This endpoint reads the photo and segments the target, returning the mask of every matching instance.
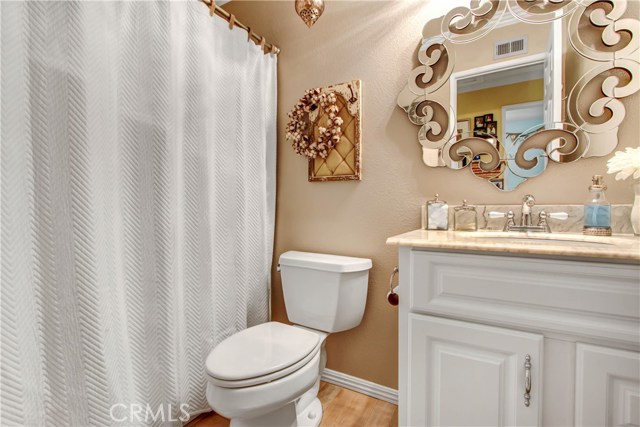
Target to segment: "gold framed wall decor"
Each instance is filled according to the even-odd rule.
[[[361,80],[355,80],[348,82],[331,85],[320,90],[324,92],[335,92],[337,99],[338,115],[343,121],[341,128],[342,134],[340,140],[330,152],[326,158],[318,157],[308,159],[308,181],[313,182],[340,181],[361,180],[362,155],[361,134]],[[319,129],[326,121],[327,117],[324,111],[318,108],[314,118],[311,114],[313,139],[319,137]]]

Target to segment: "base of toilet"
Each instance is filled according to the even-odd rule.
[[[322,405],[319,399],[315,398],[304,410],[297,415],[297,423],[298,427],[318,427],[322,419],[323,414],[323,410]]]
[[[296,404],[298,414],[297,417],[298,427],[318,427],[321,421],[323,413],[322,405],[317,396],[320,388],[320,383],[321,375],[326,365],[327,356],[324,335],[321,350],[320,371],[317,379],[313,387],[302,395],[297,401]]]
[[[230,421],[230,427],[298,427],[295,402],[292,402],[274,411],[255,418],[232,418]]]

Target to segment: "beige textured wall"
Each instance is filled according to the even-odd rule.
[[[279,57],[278,158],[277,216],[275,257],[287,250],[314,251],[368,257],[373,260],[366,310],[362,324],[353,330],[333,335],[328,339],[328,367],[390,387],[397,387],[397,310],[386,303],[385,297],[390,272],[397,263],[397,248],[385,246],[386,237],[419,228],[419,206],[437,192],[451,204],[459,204],[464,197],[473,203],[511,204],[519,202],[524,194],[533,193],[540,204],[583,203],[592,174],[606,172],[606,158],[588,159],[572,165],[553,165],[541,176],[525,183],[512,192],[504,194],[466,171],[427,168],[421,161],[421,150],[417,140],[418,127],[411,125],[404,112],[396,106],[396,99],[416,61],[417,48],[424,24],[431,18],[441,15],[449,3],[441,0],[375,1],[328,1],[324,15],[311,30],[295,15],[293,1],[251,1],[233,0],[225,8],[283,49]],[[288,111],[307,88],[352,80],[363,80],[363,180],[359,182],[307,183],[307,161],[294,154],[284,136]],[[638,146],[638,95],[626,102],[629,117],[635,118],[621,128],[621,146]],[[610,199],[616,203],[630,203],[632,196],[630,183],[617,183],[607,176]],[[279,274],[273,272],[273,319],[286,322]]]

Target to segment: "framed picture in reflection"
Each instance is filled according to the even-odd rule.
[[[490,180],[491,183],[495,185],[498,189],[503,190],[504,190],[504,180],[502,179],[498,179],[500,180]]]
[[[480,129],[485,127],[485,123],[484,118],[486,116],[478,116],[474,117],[474,130]]]
[[[487,127],[489,122],[493,122],[493,114],[485,114],[484,117],[484,126]]]
[[[486,133],[492,136],[497,136],[497,122],[495,121],[488,121],[490,122],[486,122]]]
[[[456,126],[456,141],[459,141],[461,139],[469,136],[470,128],[470,121],[471,120],[467,119],[465,120],[461,120],[457,121]]]

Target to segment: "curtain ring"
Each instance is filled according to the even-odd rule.
[[[266,53],[265,49],[266,41],[265,37],[263,36],[262,35],[260,42],[260,47],[263,52]]]
[[[210,16],[213,16],[215,12],[216,7],[216,3],[215,0],[210,0]]]
[[[248,35],[248,39],[246,40],[251,41],[251,35],[252,31],[250,26],[248,26],[247,29]]]
[[[233,29],[235,22],[235,16],[234,14],[230,14],[229,23],[229,29]]]
[[[271,46],[271,53],[277,55],[279,51],[279,50],[273,43]]]

